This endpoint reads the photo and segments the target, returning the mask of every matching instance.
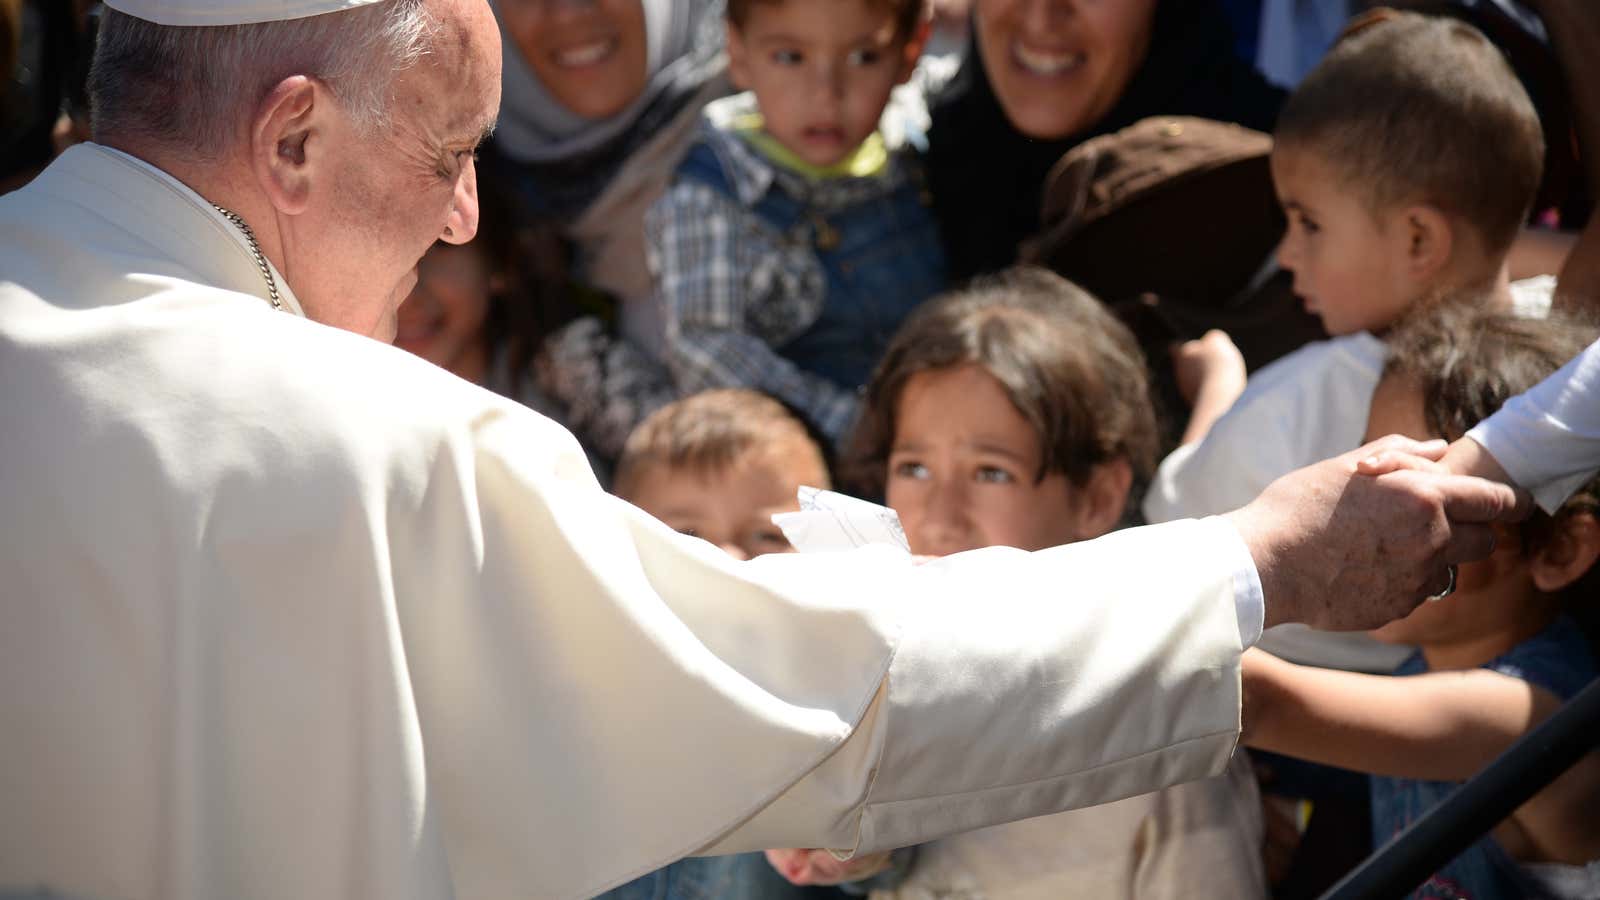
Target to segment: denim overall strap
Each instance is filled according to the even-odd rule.
[[[722,160],[710,144],[703,140],[694,143],[677,168],[675,176],[702,184],[737,203],[742,202]],[[805,220],[805,207],[779,189],[769,188],[753,206],[751,211],[781,234],[787,235]]]
[[[814,248],[826,274],[827,295],[818,319],[805,331],[777,349],[805,370],[824,376],[849,391],[865,386],[896,330],[914,308],[946,287],[946,264],[938,230],[919,179],[912,176],[892,191],[829,214],[812,232],[821,239]]]

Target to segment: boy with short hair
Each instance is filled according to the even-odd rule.
[[[1200,440],[1176,449],[1160,466],[1142,506],[1150,522],[1225,512],[1248,502],[1280,474],[1362,445],[1374,393],[1390,353],[1386,332],[1417,309],[1445,304],[1480,305],[1541,316],[1549,309],[1552,282],[1547,278],[1511,285],[1505,268],[1508,249],[1532,202],[1542,168],[1543,140],[1534,107],[1500,54],[1479,33],[1459,21],[1385,12],[1358,21],[1289,99],[1280,117],[1270,167],[1289,222],[1278,256],[1295,275],[1295,289],[1335,337],[1311,344],[1253,373],[1239,398]],[[1358,633],[1342,634],[1285,626],[1267,630],[1257,646],[1290,662],[1387,675],[1406,662],[1411,650]],[[1315,815],[1360,814],[1367,798],[1339,787],[1339,777],[1292,771],[1270,758],[1266,766],[1285,778],[1265,788],[1280,801],[1313,794]],[[1278,851],[1291,829],[1267,829]],[[1291,749],[1258,742],[1256,750]]]
[[[856,417],[858,394],[899,323],[916,305],[944,287],[944,259],[913,148],[916,110],[885,115],[893,90],[912,76],[926,33],[921,0],[729,0],[727,14],[729,76],[748,92],[710,105],[699,141],[681,163],[674,182],[646,217],[647,243],[664,319],[665,357],[682,392],[738,386],[764,390],[795,408],[836,444]]]
[[[708,540],[738,560],[795,550],[772,520],[773,513],[797,511],[799,486],[832,487],[824,454],[805,424],[779,402],[759,392],[739,388],[703,391],[669,404],[650,415],[629,434],[617,466],[612,492],[681,532]],[[596,900],[695,900],[712,897],[736,897],[745,900],[800,900],[805,895],[775,872],[760,852],[729,856],[684,858],[599,896]]]
[[[1201,440],[1180,447],[1163,462],[1143,503],[1151,522],[1221,513],[1242,506],[1282,474],[1360,445],[1370,402],[1387,354],[1382,335],[1411,312],[1457,297],[1487,297],[1489,307],[1541,318],[1548,312],[1554,281],[1547,277],[1510,284],[1505,263],[1512,241],[1527,216],[1542,170],[1544,143],[1534,106],[1497,49],[1472,27],[1459,21],[1384,10],[1359,20],[1288,100],[1279,121],[1271,163],[1274,181],[1290,223],[1279,252],[1280,263],[1295,275],[1295,289],[1335,338],[1304,347],[1255,373],[1235,403]],[[1400,659],[1396,653],[1344,648],[1330,657],[1309,645],[1274,648],[1301,660],[1384,672]]]
[[[803,423],[773,398],[747,389],[723,389],[699,393],[667,405],[647,418],[629,437],[617,467],[613,492],[683,533],[702,537],[739,559],[793,550],[780,528],[772,523],[773,513],[797,511],[799,486],[832,487],[823,453]]]

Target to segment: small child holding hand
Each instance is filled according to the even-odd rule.
[[[1247,716],[1244,739],[1252,746],[1371,774],[1373,839],[1381,845],[1418,818],[1597,676],[1590,645],[1565,610],[1568,603],[1593,603],[1600,559],[1600,481],[1591,481],[1558,511],[1504,530],[1491,558],[1459,567],[1456,592],[1374,632],[1377,639],[1419,647],[1391,678],[1293,665],[1255,648],[1246,652],[1243,669]],[[1596,336],[1594,330],[1556,319],[1540,320],[1468,309],[1442,311],[1391,336],[1389,361],[1372,399],[1368,438],[1397,433],[1413,437],[1456,439],[1504,402],[1552,373]],[[1430,878],[1414,896],[1492,898],[1600,896],[1600,831],[1593,814],[1600,797],[1600,753],[1593,753]]]

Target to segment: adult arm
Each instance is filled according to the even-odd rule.
[[[1467,432],[1466,438],[1457,441],[1443,461],[1449,470],[1489,478],[1530,490],[1540,507],[1554,514],[1572,493],[1592,478],[1600,467],[1600,342],[1596,342],[1568,364],[1524,394],[1511,398],[1495,413]]]
[[[776,351],[763,337],[751,331],[748,322],[753,307],[765,300],[752,285],[755,273],[771,264],[751,235],[763,228],[750,212],[709,186],[687,181],[674,184],[652,207],[645,219],[647,246],[665,318],[666,357],[681,391],[688,393],[714,388],[746,387],[768,392],[798,410],[836,443],[854,421],[859,402],[854,394],[819,376],[804,371]],[[792,288],[772,283],[767,289],[780,292]]]

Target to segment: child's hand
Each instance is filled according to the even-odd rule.
[[[1473,476],[1509,486],[1517,491],[1517,513],[1510,518],[1519,520],[1532,510],[1531,496],[1513,481],[1507,472],[1489,452],[1470,438],[1463,437],[1450,444],[1446,453],[1440,458],[1433,460],[1397,449],[1383,450],[1361,460],[1356,467],[1359,474],[1377,476],[1405,469],[1435,473]]]
[[[855,857],[849,860],[839,860],[826,850],[814,849],[778,849],[765,851],[768,861],[784,878],[796,885],[835,885],[866,879],[878,874],[891,866],[891,851]]]
[[[1243,389],[1247,378],[1245,362],[1239,350],[1226,333],[1213,328],[1198,339],[1179,343],[1171,350],[1178,388],[1184,400],[1191,408],[1195,406],[1203,391],[1210,395],[1228,394],[1227,402],[1231,403]]]
[[[1247,378],[1247,370],[1241,353],[1225,332],[1213,328],[1200,338],[1173,346],[1172,353],[1176,383],[1181,395],[1193,412],[1182,438],[1184,445],[1197,442],[1205,437],[1213,423],[1225,413],[1244,390]]]

